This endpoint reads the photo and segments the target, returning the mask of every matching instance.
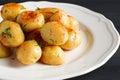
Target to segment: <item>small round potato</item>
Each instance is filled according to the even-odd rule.
[[[26,32],[29,32],[42,27],[43,26],[45,22],[43,14],[40,13],[36,11],[26,11],[22,12],[19,16],[18,14],[17,21],[18,23],[22,25],[22,29]]]
[[[41,49],[38,44],[35,40],[30,40],[26,41],[20,46],[16,52],[16,54],[18,61],[19,61],[23,64],[27,64],[27,65],[35,63],[40,59],[42,53]]]
[[[41,59],[40,58],[41,62],[42,62],[46,64],[53,65],[60,65],[65,63],[66,59],[66,57],[64,51],[58,46],[48,46],[44,47]]]
[[[1,44],[1,41],[0,44],[0,58],[4,58],[10,56],[10,48],[6,47],[5,46]]]
[[[44,25],[40,30],[41,36],[43,39],[44,40],[50,44],[55,45],[61,45],[65,43],[67,41],[68,37],[68,32],[65,27],[61,24],[55,21],[51,22],[49,22]]]
[[[40,29],[37,29],[33,31],[28,33],[26,36],[27,40],[36,40],[38,43],[40,47],[41,45],[41,49],[42,48],[47,45],[48,45],[48,43],[42,39],[41,35],[40,34]]]
[[[26,10],[24,6],[16,3],[8,3],[4,5],[3,6],[1,10],[1,15],[4,20],[10,20],[15,21],[16,17],[22,12]]]
[[[24,37],[23,31],[22,30],[19,24],[18,23],[6,20],[4,21],[2,21],[0,25],[0,40],[3,45],[9,47],[16,47],[22,44],[23,43],[25,38]]]
[[[76,31],[80,29],[79,28],[80,24],[79,24],[78,20],[71,16],[68,16],[70,21],[70,27],[68,27]]]
[[[65,50],[71,50],[77,47],[81,44],[82,38],[80,34],[80,33],[73,31],[75,30],[69,29],[68,31],[68,35],[69,35],[68,39],[66,43],[60,46],[62,48]]]
[[[67,28],[69,28],[70,24],[70,22],[69,18],[66,13],[60,10],[55,13],[50,17],[50,21],[55,21],[59,22],[65,26]]]
[[[39,8],[35,11],[38,11],[43,14],[46,22],[48,22],[50,17],[58,11],[60,10],[57,8],[40,8],[39,10]]]

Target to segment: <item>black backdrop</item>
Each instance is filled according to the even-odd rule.
[[[100,13],[104,15],[111,20],[112,20],[116,28],[119,32],[120,34],[120,0],[43,0],[46,1],[63,2],[67,3],[71,3],[83,6],[92,10]],[[119,48],[113,57],[104,65],[96,70],[82,76],[79,76],[67,79],[65,80],[120,80],[120,48]],[[20,2],[31,1],[29,0],[0,0],[0,5],[10,2]],[[34,1],[42,1],[40,0],[31,0]]]

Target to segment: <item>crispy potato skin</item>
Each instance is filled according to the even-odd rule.
[[[79,30],[80,22],[79,24],[78,20],[71,16],[68,16],[70,21],[70,27],[69,28],[74,30],[77,31]]]
[[[82,38],[80,34],[80,33],[77,32],[71,29],[68,30],[68,35],[69,35],[68,39],[66,43],[62,45],[60,45],[61,48],[65,50],[71,50],[77,47],[81,44],[82,40]]]
[[[49,22],[44,25],[40,30],[41,35],[43,39],[44,40],[50,44],[55,45],[61,45],[65,43],[67,41],[68,37],[68,32],[65,27],[61,24],[55,21],[51,22]]]
[[[42,52],[41,49],[38,44],[35,40],[29,40],[27,41],[26,41],[20,46],[16,52],[16,56],[18,60],[19,61],[23,64],[30,65],[28,64],[33,64],[39,60],[41,56]]]
[[[6,20],[4,22],[3,20],[0,24],[0,40],[2,44],[8,47],[16,47],[22,44],[23,43],[25,38],[22,30],[19,24],[18,23]]]
[[[18,14],[17,21],[18,23],[22,25],[22,29],[26,32],[29,32],[42,27],[43,26],[45,22],[43,14],[40,13],[36,11],[26,11],[22,12],[19,16]]]
[[[66,59],[66,57],[64,51],[58,46],[47,46],[45,47],[44,48],[42,54],[42,56],[40,60],[42,61],[40,62],[42,62],[49,65],[60,65],[65,63]]]
[[[50,21],[56,21],[60,23],[66,27],[67,28],[69,28],[70,24],[70,22],[69,18],[65,12],[61,10],[60,10],[55,13],[50,17]]]
[[[55,8],[41,8],[37,10],[35,10],[43,14],[46,22],[48,22],[50,17],[58,11],[61,9]]]
[[[10,48],[9,48],[5,46],[0,42],[0,58],[4,58],[10,56]]]
[[[8,3],[4,5],[3,6],[1,10],[1,15],[4,20],[10,20],[15,21],[16,17],[22,12],[26,10],[24,6],[16,3]]]

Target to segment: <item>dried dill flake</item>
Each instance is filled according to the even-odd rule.
[[[10,27],[6,28],[2,33],[1,32],[2,36],[7,36],[8,38],[12,38],[12,36],[10,32]]]

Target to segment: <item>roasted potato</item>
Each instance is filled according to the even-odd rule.
[[[27,65],[35,63],[40,59],[42,53],[41,49],[38,44],[35,40],[30,40],[26,41],[20,46],[16,52],[16,56],[18,60],[19,61],[23,64],[27,64]]]
[[[2,44],[1,43],[0,41],[0,58],[4,58],[10,56],[10,48],[7,47]]]
[[[68,16],[70,21],[70,27],[68,28],[74,29],[72,30],[78,31],[79,29],[80,24],[79,24],[78,20],[71,16]]]
[[[68,39],[66,43],[60,46],[62,49],[67,50],[71,50],[77,47],[81,44],[82,38],[80,34],[80,33],[77,32],[71,29],[68,30],[68,35],[69,35]]]
[[[51,22],[49,22],[44,25],[40,30],[41,36],[43,39],[44,40],[50,44],[55,45],[61,45],[65,43],[67,41],[68,37],[68,32],[65,27],[61,24],[55,21]]]
[[[19,15],[18,16],[16,21],[20,24],[22,25],[22,29],[26,32],[29,32],[42,27],[43,26],[45,21],[44,18],[43,14],[40,13],[36,11],[25,11],[23,12]]]
[[[1,10],[1,15],[4,20],[10,20],[15,21],[17,16],[22,12],[26,10],[26,8],[22,5],[15,3],[8,3],[4,5],[3,6]]]
[[[35,11],[38,11],[43,14],[46,22],[48,22],[51,16],[56,13],[56,12],[60,10],[61,9],[55,8],[39,8]]]
[[[69,28],[70,24],[70,22],[69,18],[66,13],[60,10],[55,13],[50,17],[50,21],[56,21],[62,24],[67,28]]]
[[[65,63],[66,61],[66,56],[64,52],[64,50],[71,50],[78,47],[81,44],[82,38],[81,34],[77,32],[79,29],[80,24],[79,23],[74,17],[69,15],[65,12],[62,10],[58,8],[54,8],[50,7],[46,8],[39,8],[34,11],[28,10],[26,10],[26,9],[23,5],[15,3],[8,3],[4,5],[3,5],[1,9],[1,15],[3,19],[3,20],[0,24],[0,58],[2,58],[10,56],[11,52],[16,54],[16,57],[19,62],[23,64],[28,65],[36,63],[38,61],[40,61],[45,64],[52,65],[61,65]]]
[[[0,40],[2,44],[8,47],[16,47],[22,44],[23,43],[25,38],[22,30],[19,24],[18,23],[6,20],[4,22],[3,20],[0,24]]]
[[[40,60],[40,61],[46,64],[53,65],[60,65],[65,63],[66,59],[66,57],[64,51],[58,46],[48,46],[44,47],[42,54],[42,56]]]

